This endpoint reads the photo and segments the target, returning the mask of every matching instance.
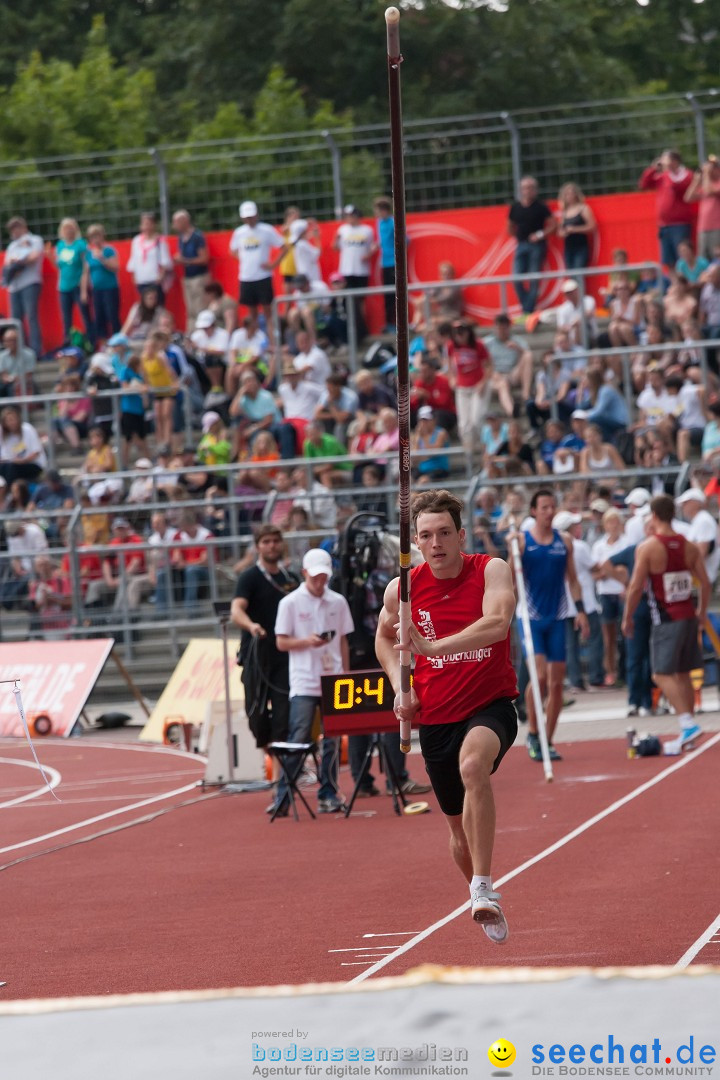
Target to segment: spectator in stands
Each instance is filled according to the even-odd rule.
[[[88,374],[86,378],[86,386],[91,399],[92,407],[92,423],[96,426],[100,426],[111,435],[113,431],[114,410],[112,398],[105,395],[107,391],[116,390],[118,386],[111,355],[99,351],[92,356]]]
[[[508,233],[517,240],[513,263],[513,274],[518,275],[541,272],[545,258],[547,237],[555,231],[556,222],[548,206],[539,199],[537,182],[534,178],[527,176],[520,180],[519,197],[511,206],[508,218]],[[539,281],[514,281],[513,284],[524,314],[530,314],[535,310],[539,288]]]
[[[464,313],[464,303],[462,289],[454,283],[457,275],[453,264],[448,261],[442,261],[438,267],[438,278],[447,284],[432,290],[428,293],[432,323],[437,325],[443,322],[453,322],[462,318]]]
[[[180,529],[173,540],[181,545],[173,548],[171,556],[171,565],[181,571],[182,577],[184,606],[187,614],[196,610],[201,591],[209,585],[209,558],[207,540],[212,539],[213,535],[209,530],[198,524],[197,517],[194,511],[189,510],[182,513]]]
[[[720,554],[718,522],[707,509],[707,500],[703,490],[692,486],[675,499],[675,506],[688,525],[684,534],[686,538],[697,546],[704,561],[710,582],[714,585],[720,565]]]
[[[338,228],[333,246],[340,253],[338,270],[343,276],[346,289],[361,289],[368,287],[371,264],[371,258],[376,249],[374,234],[371,227],[362,223],[360,211],[353,204],[347,204],[343,210],[344,222]],[[365,306],[364,297],[357,297],[352,300],[355,315],[357,342],[362,342],[367,335],[367,327],[364,310]]]
[[[174,212],[172,219],[172,228],[178,237],[178,250],[173,257],[174,264],[183,268],[182,286],[186,312],[186,333],[190,334],[194,328],[196,315],[205,308],[204,290],[210,279],[208,270],[209,256],[206,240],[202,232],[194,226],[190,213],[185,208]]]
[[[89,479],[92,475],[110,473],[117,471],[117,464],[114,452],[109,445],[110,433],[100,426],[94,426],[90,428],[88,437],[90,448],[87,453],[79,474],[79,480],[85,478]],[[89,485],[87,489],[87,494],[94,505],[107,501],[119,495],[123,488],[122,480],[114,478],[108,478]]]
[[[36,487],[28,507],[29,512],[41,511],[72,510],[76,501],[73,487],[62,479],[61,473],[54,469],[47,471],[44,482]]]
[[[624,463],[619,453],[613,444],[604,440],[602,430],[596,423],[585,423],[585,437],[586,445],[579,453],[579,471],[586,474],[614,470],[623,471]]]
[[[157,441],[162,444],[172,444],[173,436],[173,401],[178,392],[178,384],[177,377],[171,366],[165,350],[169,344],[168,335],[156,329],[150,333],[145,343],[141,357],[141,369],[143,378],[152,394],[155,423],[155,433]]]
[[[151,588],[155,588],[155,616],[161,618],[167,617],[170,587],[173,575],[170,559],[170,547],[177,534],[178,529],[170,524],[168,515],[163,511],[154,511],[151,517],[152,532],[148,538],[148,543],[153,549],[149,554],[147,575],[135,575],[129,583],[128,592],[128,607],[132,610],[139,607],[143,593]]]
[[[347,445],[347,430],[350,423],[355,417],[358,409],[359,401],[357,393],[346,385],[345,377],[338,373],[331,373],[326,380],[326,388],[319,399],[315,413],[315,419],[320,420],[325,426],[326,430],[332,433],[343,445]]]
[[[0,606],[11,611],[16,605],[20,606],[27,596],[33,567],[33,559],[38,555],[48,551],[48,543],[46,535],[40,525],[21,519],[17,521],[8,521],[5,526],[6,542],[9,561],[3,563],[4,571],[0,587]]]
[[[698,367],[692,367],[684,375],[673,373],[668,374],[665,381],[666,391],[677,399],[677,407],[671,414],[677,424],[677,454],[680,462],[685,462],[690,458],[691,448],[700,449],[706,423],[709,417],[705,409],[705,389],[702,383],[702,376]]]
[[[418,410],[424,406],[429,406],[438,425],[448,431],[452,431],[456,428],[457,418],[454,392],[447,376],[439,372],[435,364],[428,354],[422,354],[416,371],[411,373],[412,388],[410,394],[410,406],[413,413],[417,414]]]
[[[85,257],[92,294],[93,331],[91,339],[95,347],[120,331],[120,294],[118,281],[119,261],[117,250],[107,243],[103,224],[96,223],[89,226],[86,233],[87,243]]]
[[[692,173],[684,166],[680,152],[674,149],[664,150],[660,157],[644,170],[639,181],[639,187],[644,190],[655,190],[658,218],[661,262],[670,269],[674,268],[678,258],[678,245],[681,241],[690,239],[693,215],[692,210],[685,197],[692,182]]]
[[[690,239],[678,243],[678,259],[675,265],[675,273],[684,277],[690,285],[697,285],[710,265],[710,260],[702,255],[697,255]]]
[[[138,505],[154,501],[155,484],[152,472],[153,467],[152,462],[149,458],[138,458],[134,466],[138,473],[132,479],[124,502],[129,505]],[[138,518],[134,515],[133,520],[137,522]]]
[[[129,338],[132,345],[136,347],[141,347],[152,330],[157,329],[160,317],[166,310],[163,305],[163,298],[161,290],[153,286],[145,286],[141,292],[140,297],[131,307],[120,332]]]
[[[326,353],[318,346],[312,344],[308,331],[298,331],[295,338],[297,351],[293,361],[294,365],[298,371],[303,372],[310,381],[315,382],[322,386],[326,385],[328,379],[332,373],[332,368]]]
[[[625,400],[615,387],[605,380],[603,371],[596,369],[588,370],[586,378],[588,389],[590,407],[586,410],[588,414],[587,419],[589,423],[594,423],[600,427],[605,441],[610,442],[617,433],[628,428],[630,421],[630,414]]]
[[[9,485],[17,478],[35,481],[47,466],[47,457],[39,434],[30,423],[22,421],[20,409],[14,405],[5,404],[0,411],[0,474]]]
[[[131,578],[145,573],[144,553],[140,550],[129,552],[108,553],[102,559],[102,578],[89,583],[85,598],[85,608],[105,606],[111,597],[113,601],[112,608],[116,611],[126,607],[127,588]],[[142,544],[142,537],[133,531],[130,521],[126,517],[118,516],[113,518],[112,527],[112,538],[109,545],[115,549],[130,545]]]
[[[225,387],[226,361],[230,339],[224,327],[218,325],[216,316],[209,308],[198,312],[195,322],[195,328],[191,335],[191,339],[197,359],[203,364],[211,387],[211,392],[219,392],[226,398]]]
[[[76,220],[68,217],[61,220],[58,231],[58,241],[55,247],[54,256],[58,271],[58,292],[63,326],[64,344],[70,344],[74,307],[79,306],[82,315],[86,333],[92,340],[93,330],[88,301],[89,297],[88,288],[89,278],[86,257],[87,244],[82,235]]]
[[[492,363],[484,345],[476,340],[473,327],[465,320],[453,324],[451,344],[448,349],[450,368],[450,377],[455,393],[459,437],[466,451],[471,457],[480,438],[480,431],[487,408],[487,389]]]
[[[482,426],[481,431],[481,440],[485,450],[486,454],[492,456],[498,452],[498,448],[508,439],[508,424],[503,419],[500,413],[494,410],[490,410],[487,414],[485,422]]]
[[[30,612],[30,637],[52,638],[63,637],[62,632],[70,627],[73,621],[71,613],[72,603],[72,585],[69,574],[63,571],[47,554],[36,556],[34,563],[34,577],[29,590]]]
[[[284,282],[284,291],[290,291],[294,279],[298,272],[296,267],[295,256],[295,240],[304,233],[307,227],[307,222],[302,219],[300,208],[296,206],[290,206],[285,209],[282,227],[279,231],[283,238],[284,243],[279,253],[276,257],[272,265],[278,266]],[[300,228],[292,228],[297,224]]]
[[[680,407],[677,397],[667,392],[665,385],[665,377],[658,364],[652,363],[647,366],[647,384],[637,398],[637,407],[639,411],[638,426],[646,428],[662,427],[666,432],[674,431],[674,425],[668,426],[668,420],[676,414]]]
[[[559,331],[567,331],[570,343],[574,345],[583,345],[586,339],[589,344],[594,343],[597,338],[596,305],[594,298],[590,295],[583,295],[581,300],[579,284],[575,279],[564,279],[561,288],[565,299],[555,310],[556,324]]]
[[[233,421],[233,458],[237,458],[246,453],[256,433],[262,430],[269,430],[278,441],[283,459],[295,457],[295,432],[292,426],[284,422],[274,398],[270,391],[262,388],[257,374],[251,370],[246,370],[241,377],[240,387],[229,408],[229,414]]]
[[[243,321],[243,325],[232,333],[227,351],[227,368],[225,376],[225,390],[231,399],[237,392],[242,372],[250,367],[254,368],[266,376],[268,368],[264,359],[269,349],[269,341],[266,333],[259,327],[257,317],[249,314]]]
[[[345,444],[338,439],[335,434],[326,431],[323,421],[317,418],[307,425],[305,438],[302,449],[302,457],[313,459],[332,457],[340,457],[346,455],[347,451]],[[351,463],[339,462],[331,466],[332,480],[344,481],[353,467]]]
[[[158,305],[163,306],[166,292],[172,281],[173,262],[166,239],[159,232],[156,212],[146,211],[140,215],[140,232],[132,239],[129,259],[126,268],[133,278],[142,301],[146,299],[144,295],[148,290],[156,290],[158,297]],[[122,332],[128,333],[127,322]]]
[[[564,425],[559,421],[550,419],[545,422],[543,432],[544,436],[539,447],[540,460],[537,464],[537,471],[545,474],[554,472],[553,465],[555,452],[562,447],[562,441],[565,434]]]
[[[319,276],[312,278],[300,273],[293,280],[293,300],[288,309],[286,317],[290,334],[294,334],[305,328],[314,344],[322,328],[326,326],[331,314],[331,290]],[[315,299],[305,298],[311,294],[320,297]]]
[[[571,449],[579,455],[586,445],[587,415],[585,411],[577,409],[572,412],[570,419],[570,431],[564,436],[562,445]]]
[[[493,333],[483,338],[482,341],[492,360],[494,369],[491,379],[491,386],[498,394],[500,401],[508,416],[513,415],[512,387],[519,385],[523,401],[527,401],[531,392],[533,372],[533,361],[531,351],[524,340],[512,334],[512,322],[506,313],[500,313],[494,317]]]
[[[55,415],[52,420],[52,430],[58,437],[68,443],[74,453],[82,454],[81,441],[87,436],[90,419],[92,415],[92,399],[88,396],[58,401],[55,407]],[[61,378],[54,389],[57,394],[79,394],[82,389],[82,382],[79,376],[71,374]]]
[[[601,621],[604,650],[603,663],[605,673],[604,686],[613,687],[617,681],[618,665],[618,634],[625,590],[623,585],[613,577],[597,577],[596,590],[601,606]],[[593,566],[599,571],[612,556],[617,554],[627,545],[623,534],[622,519],[618,510],[610,508],[603,514],[602,521],[604,535],[594,543],[591,550]]]
[[[316,528],[331,531],[336,528],[338,515],[338,503],[334,488],[334,479],[335,467],[330,463],[323,463],[316,468],[314,480],[309,489],[305,494],[296,498],[294,504],[294,508],[301,507],[306,511],[308,521],[312,521]]]
[[[9,326],[2,335],[2,349],[0,349],[0,398],[28,395],[35,393],[33,374],[36,367],[37,358],[32,349],[20,345],[20,338],[16,326]]]
[[[704,430],[701,447],[702,459],[714,467],[720,458],[720,401],[712,401],[708,403],[707,410],[710,415],[710,419]]]
[[[432,407],[424,404],[418,411],[416,428],[411,437],[411,448],[413,452],[413,463],[417,486],[435,485],[450,475],[450,458],[445,454],[426,455],[422,451],[437,451],[450,445],[450,439],[447,431],[438,425]]]
[[[215,314],[218,325],[226,329],[229,335],[233,333],[237,327],[237,302],[233,297],[226,293],[219,282],[210,280],[204,288],[204,309],[210,309]]]
[[[685,199],[689,202],[700,201],[697,224],[698,234],[698,250],[700,255],[709,261],[715,259],[715,251],[720,242],[720,165],[715,155],[710,155],[693,177],[692,182],[685,194]]]
[[[674,496],[676,475],[667,472],[668,468],[679,464],[678,458],[672,451],[672,442],[663,430],[656,428],[648,431],[647,438],[650,446],[648,466],[656,471],[650,482],[650,488],[653,496],[663,494]]]
[[[555,401],[559,418],[567,422],[573,410],[573,402],[569,399],[573,383],[563,367],[563,360],[554,356],[551,350],[543,355],[540,368],[535,377],[535,396],[526,403],[526,410],[531,425],[535,430],[539,429],[550,415],[552,403]]]
[[[701,291],[699,306],[699,313],[702,324],[702,334],[704,338],[720,339],[720,263],[713,263],[707,272],[707,280]],[[708,361],[715,372],[719,370],[714,350],[708,350]]]
[[[383,384],[367,369],[360,369],[355,376],[355,388],[357,392],[359,401],[359,407],[361,411],[377,415],[382,408],[396,408],[396,402],[395,397],[388,387]]]
[[[238,211],[243,224],[235,229],[230,240],[230,252],[239,262],[239,303],[249,308],[251,314],[256,315],[261,307],[266,320],[266,329],[270,343],[274,346],[274,332],[272,322],[273,285],[270,264],[271,250],[284,247],[284,237],[272,226],[259,220],[257,205],[249,199],[241,203]]]
[[[147,457],[145,409],[145,396],[146,386],[142,373],[140,356],[129,349],[129,340],[123,335],[113,335],[107,344],[113,361],[113,368],[121,388],[127,392],[120,397],[120,432],[122,439],[121,461],[126,468],[129,462],[130,448],[134,442],[138,456]]]
[[[564,254],[565,266],[569,271],[585,268],[590,265],[590,241],[596,229],[596,220],[592,210],[585,200],[583,193],[576,183],[566,183],[561,188],[558,195],[559,211],[559,222],[557,233],[564,241]]]
[[[22,513],[26,512],[30,504],[31,499],[29,486],[25,480],[17,479],[12,482],[6,507],[9,512],[16,513]]]
[[[300,372],[294,365],[288,349],[284,346],[283,353],[284,360],[281,379],[277,392],[277,399],[282,409],[285,422],[294,428],[296,439],[296,447],[302,445],[307,425],[314,418],[318,403],[325,392],[319,384],[307,378],[306,372]]]
[[[30,347],[38,359],[43,355],[42,338],[38,315],[38,304],[43,282],[42,271],[44,260],[44,245],[41,237],[31,233],[24,218],[15,214],[8,220],[6,227],[10,236],[10,242],[7,247],[3,267],[3,284],[9,293],[12,318],[24,326]]]
[[[228,464],[231,459],[231,443],[227,437],[222,418],[217,412],[211,410],[203,414],[202,421],[202,436],[197,448],[197,456],[199,461],[206,465]]]
[[[488,475],[531,475],[536,472],[535,461],[533,450],[524,439],[520,425],[516,420],[508,422],[507,429],[507,437],[497,448],[491,460],[493,469],[488,471]]]
[[[380,265],[382,285],[395,285],[395,233],[392,200],[386,196],[380,196],[373,200],[373,208],[376,218],[377,240],[377,248],[380,253]],[[395,294],[394,290],[384,295],[385,323],[385,332],[395,332]]]
[[[610,303],[610,320],[608,326],[608,335],[611,346],[616,347],[635,345],[638,339],[637,332],[638,325],[642,323],[642,312],[641,301],[632,294],[630,283],[620,282],[615,289],[615,294]]]
[[[588,680],[590,686],[602,686],[604,682],[602,633],[600,616],[601,608],[597,598],[595,584],[592,574],[593,559],[590,547],[582,537],[582,514],[563,510],[553,517],[553,528],[567,532],[572,539],[575,568],[582,592],[583,607],[588,617],[590,631],[587,642]],[[580,661],[580,634],[575,628],[575,614],[565,621],[566,633],[567,672],[571,693],[581,692],[587,689]]]
[[[672,336],[676,340],[681,340],[681,327],[683,323],[695,318],[698,306],[698,301],[694,291],[690,286],[687,278],[678,273],[665,294],[663,301],[664,318]]]

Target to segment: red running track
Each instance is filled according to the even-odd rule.
[[[464,905],[468,890],[447,854],[447,828],[440,812],[398,819],[387,797],[364,801],[350,820],[331,816],[267,822],[267,794],[208,795],[191,786],[202,774],[201,762],[176,753],[127,746],[112,749],[88,742],[42,743],[43,761],[60,772],[60,808],[47,796],[2,809],[2,854],[5,942],[0,961],[3,997],[46,997],[361,979],[377,974],[397,974],[423,963],[506,966],[674,964],[718,916],[716,824],[720,816],[720,735],[682,759],[655,758],[627,761],[621,742],[581,742],[568,747],[551,786],[520,748],[510,752],[495,780],[498,821],[495,866],[512,934],[505,947],[492,946],[465,910],[429,933],[423,933]],[[21,768],[0,763],[0,806],[29,781]],[[38,842],[26,841],[113,811],[113,816]],[[584,829],[585,824],[657,777],[659,781]],[[0,757],[26,757],[24,750],[5,747]]]

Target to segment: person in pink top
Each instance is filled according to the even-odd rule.
[[[720,245],[720,163],[714,155],[710,155],[695,174],[685,196],[686,202],[699,202],[698,221],[698,254],[711,261],[716,258],[716,250]]]
[[[681,241],[690,239],[694,214],[692,207],[684,198],[693,180],[691,171],[684,166],[680,153],[676,150],[672,149],[663,151],[662,155],[643,172],[639,181],[639,187],[643,190],[655,190],[659,231],[660,255],[662,263],[671,270],[679,258],[677,247]]]
[[[468,322],[461,320],[453,324],[451,340],[448,346],[448,354],[450,365],[450,380],[455,392],[458,429],[461,441],[468,454],[472,455],[476,444],[480,444],[480,432],[488,407],[488,378],[492,369],[492,362],[484,344],[476,340],[473,328]]]

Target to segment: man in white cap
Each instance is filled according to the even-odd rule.
[[[711,585],[715,582],[720,564],[720,546],[718,542],[718,523],[706,508],[706,498],[704,492],[698,488],[690,487],[675,500],[676,511],[681,512],[688,526],[683,532],[686,538],[697,546],[703,559]]]
[[[266,330],[271,345],[274,344],[271,309],[274,294],[271,267],[271,253],[273,249],[285,247],[285,240],[279,231],[269,224],[259,221],[257,205],[251,199],[240,203],[239,214],[243,224],[234,230],[229,247],[231,254],[239,260],[239,303],[249,308],[251,314],[257,315],[258,308],[262,308],[266,319]]]
[[[596,303],[592,296],[588,295],[583,296],[581,304],[579,286],[577,281],[573,279],[564,279],[561,288],[564,295],[564,300],[556,310],[556,323],[558,330],[566,330],[573,345],[583,344],[582,323],[586,325],[589,343],[593,343],[597,336],[597,326],[595,317],[596,309]]]
[[[328,583],[332,573],[332,559],[324,549],[311,549],[304,556],[302,566],[303,584],[297,589],[280,600],[275,626],[276,643],[278,651],[289,653],[290,716],[289,714],[289,742],[309,742],[314,718],[321,701],[321,679],[323,675],[338,674],[349,670],[349,652],[348,635],[353,632],[354,626],[348,602],[342,595],[329,589]],[[344,803],[338,791],[338,747],[336,739],[323,739],[318,808],[318,813],[334,813],[343,809]],[[280,806],[279,816],[287,816],[287,785],[281,781],[277,794],[277,802]]]
[[[642,487],[635,487],[629,492],[624,501],[625,505],[629,508],[631,516],[626,520],[624,531],[626,541],[628,546],[634,546],[646,539],[645,524],[645,517],[647,512],[642,509],[648,506],[652,497],[649,491]]]

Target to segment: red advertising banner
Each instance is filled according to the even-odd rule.
[[[438,280],[438,265],[445,260],[453,264],[457,278],[499,276],[511,273],[514,242],[507,234],[508,206],[497,206],[408,214],[408,258],[410,283]],[[614,247],[627,249],[631,263],[658,259],[656,204],[654,192],[640,192],[588,198],[598,223],[591,262],[595,265],[609,265]],[[40,300],[40,316],[46,350],[60,346],[62,339],[56,269],[50,258],[44,260],[44,285]],[[238,263],[227,250],[232,230],[207,234],[211,274],[233,298],[238,295]],[[497,286],[466,290],[466,313],[480,322],[488,322],[501,308],[501,290]],[[133,281],[124,268],[129,258],[130,240],[111,241],[118,251],[120,263],[121,308],[124,316],[137,296]],[[331,246],[339,223],[332,221],[321,223],[322,270],[325,281],[337,266],[338,256]],[[168,292],[167,305],[182,327],[185,323],[184,303],[179,279]],[[369,326],[375,332],[384,325],[382,297],[368,301]],[[545,270],[563,268],[562,242],[551,238]],[[548,283],[540,292],[540,307],[552,306],[561,299],[559,283]],[[521,312],[511,286],[507,287],[508,312],[512,315]],[[7,293],[0,289],[0,312],[10,314]],[[280,295],[285,287],[278,270],[275,271],[275,292]],[[370,284],[382,284],[377,259]],[[172,252],[177,249],[176,237],[169,238]],[[605,282],[596,280],[595,287]]]
[[[21,642],[0,644],[0,678],[4,683],[0,688],[0,736],[23,736],[23,730],[10,680],[19,680],[25,712],[30,726],[34,715],[42,713],[51,718],[51,735],[68,737],[105,663],[114,643],[113,639],[97,639],[60,642]]]

